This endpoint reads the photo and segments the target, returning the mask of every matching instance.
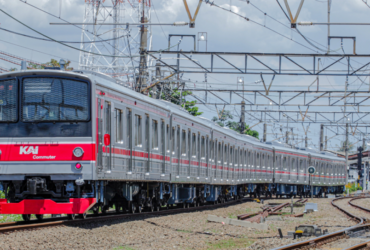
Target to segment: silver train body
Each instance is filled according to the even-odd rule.
[[[0,74],[0,187],[5,191],[8,203],[18,203],[23,200],[48,199],[58,203],[74,198],[94,198],[89,209],[102,207],[103,211],[114,205],[120,209],[137,210],[145,207],[153,208],[165,205],[219,202],[249,194],[256,196],[265,195],[303,195],[342,192],[346,181],[345,160],[329,153],[303,149],[291,148],[279,143],[263,143],[255,138],[223,128],[204,118],[192,116],[174,104],[161,100],[156,100],[128,89],[107,76],[91,72],[69,72],[54,70],[34,70]],[[309,166],[314,166],[316,170],[311,179],[307,171]]]

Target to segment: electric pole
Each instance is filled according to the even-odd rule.
[[[320,126],[320,151],[323,151],[324,149],[324,141],[323,143],[324,137],[324,126],[322,123]]]
[[[241,103],[241,111],[240,126],[240,133],[244,134],[243,133],[246,128],[245,119],[245,103],[243,100]]]
[[[147,18],[145,16],[145,0],[143,0],[142,3],[143,7],[142,14],[141,23],[143,24],[141,28],[140,37],[140,58],[139,75],[136,82],[137,82],[136,90],[139,92],[143,89],[147,87],[147,81],[146,79],[148,75],[146,66],[147,57],[145,54],[147,50],[147,33],[148,31],[144,24],[148,22]],[[148,95],[148,90],[147,92],[142,94]]]

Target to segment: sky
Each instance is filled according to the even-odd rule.
[[[289,22],[275,0],[231,0],[227,1],[215,0],[215,4],[239,14],[261,24],[255,24],[229,12],[203,2],[196,20],[195,28],[167,26],[152,26],[151,31],[152,37],[151,50],[159,50],[168,48],[168,34],[185,34],[196,35],[200,32],[207,32],[207,51],[219,52],[307,53],[322,53],[318,49],[306,42],[302,37],[289,27]],[[49,15],[28,5],[28,3],[70,22],[83,22],[85,11],[85,0],[27,0],[27,4],[20,0],[0,0],[0,9],[36,30],[56,40],[81,42],[81,29],[68,25],[60,26],[50,25],[49,22],[62,22],[62,20]],[[36,40],[16,35],[0,30],[0,50],[21,57],[39,62],[48,62],[51,58],[71,60],[71,66],[77,70],[80,52],[56,43]],[[356,22],[367,23],[370,9],[362,0],[332,0],[331,7],[331,22]],[[189,21],[182,0],[151,0],[151,23],[172,23],[178,21]],[[369,26],[331,26],[331,36],[356,36],[356,53],[361,54],[370,54],[368,47],[370,43]],[[298,18],[298,22],[304,21],[317,22],[327,22],[328,9],[326,0],[306,0]],[[277,76],[273,88],[280,90],[289,89],[299,89],[307,86],[315,79],[311,76]],[[327,25],[315,25],[313,26],[299,26],[299,30],[307,37],[315,41],[314,44],[320,48],[325,49],[327,45]],[[6,29],[33,36],[41,36],[0,11],[0,28]],[[210,85],[235,88],[237,75],[217,75],[207,74],[207,80]],[[320,85],[333,89],[343,89],[346,79],[342,77],[322,77]],[[311,124],[309,134],[311,146],[318,146],[319,136],[319,124]],[[197,87],[204,86],[205,78],[204,74],[183,75],[183,79],[190,79],[193,85]],[[200,110],[204,112],[203,116],[210,119],[217,115],[215,107],[205,107],[200,104]],[[189,38],[184,38],[178,48],[189,52],[193,47],[193,41]],[[349,78],[350,88],[370,89],[366,84],[361,85],[361,81],[354,78]],[[280,125],[276,124],[269,127],[268,140],[276,138]],[[246,83],[252,83],[260,80],[259,76],[251,75],[241,75]],[[333,149],[343,140],[343,136],[339,135],[330,140],[329,146]],[[331,49],[338,53],[342,53],[340,40],[331,42]],[[294,16],[301,0],[289,0],[289,4]],[[342,48],[347,54],[352,52],[352,41],[346,39]],[[198,4],[198,0],[188,0],[190,10],[192,14]],[[303,132],[301,124],[293,124],[294,132],[301,136]],[[0,68],[20,67],[0,60]],[[238,121],[240,112],[233,107],[226,107],[235,114],[235,120]],[[205,51],[205,42],[199,42],[198,51]],[[256,84],[247,88],[263,89],[262,84]],[[253,127],[262,134],[262,124]],[[179,38],[172,38],[171,45],[178,43]],[[131,34],[137,34],[137,27],[132,27]],[[248,124],[253,125],[259,121],[247,120]],[[327,137],[333,136],[333,132],[327,131]],[[77,48],[81,48],[79,44],[71,44]],[[284,9],[284,0],[279,0]],[[111,0],[106,0],[104,4],[109,4]],[[356,138],[352,137],[350,141],[355,142]],[[272,77],[266,77],[268,83]],[[368,82],[363,76],[363,81]],[[128,4],[129,0],[123,1]]]

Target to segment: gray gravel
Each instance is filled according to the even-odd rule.
[[[128,250],[135,249],[269,249],[295,242],[291,239],[279,239],[277,228],[281,228],[284,234],[301,224],[316,224],[331,232],[356,224],[348,220],[343,214],[331,206],[329,199],[313,199],[318,203],[319,211],[299,218],[282,217],[283,221],[268,221],[269,230],[263,231],[258,231],[240,227],[207,222],[207,214],[233,218],[240,214],[258,211],[264,205],[253,202],[249,202],[218,209],[164,216],[156,217],[148,215],[136,220],[125,219],[87,224],[82,224],[78,226],[64,226],[40,229],[29,231],[21,231],[0,235],[0,249],[124,249]],[[305,207],[295,209],[294,213],[302,213]],[[289,202],[290,200],[279,199],[272,202]],[[290,212],[290,208],[286,208],[282,212]]]

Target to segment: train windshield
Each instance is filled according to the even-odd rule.
[[[89,120],[89,111],[88,84],[85,82],[67,79],[51,78],[27,78],[23,80],[22,93],[22,121],[26,122],[53,121],[85,121]]]
[[[12,80],[8,80],[0,81],[0,122],[16,122],[18,118],[17,114],[18,114],[17,110],[18,96],[18,87],[17,80],[15,79],[10,79]]]

